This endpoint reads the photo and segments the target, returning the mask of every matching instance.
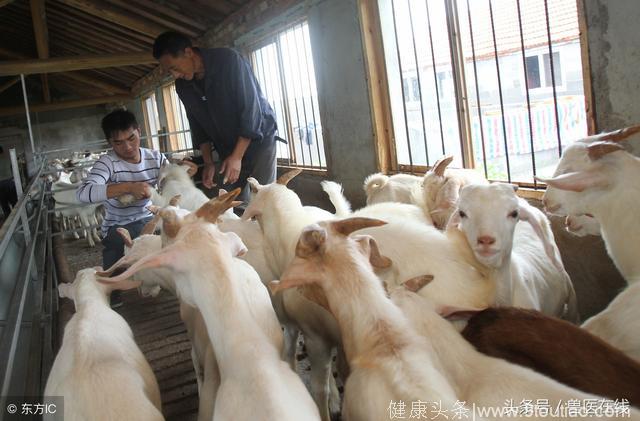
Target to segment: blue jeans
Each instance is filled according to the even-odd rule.
[[[124,241],[120,235],[116,230],[118,228],[124,228],[128,230],[132,239],[138,237],[145,224],[151,220],[151,218],[146,218],[124,225],[117,225],[110,227],[106,235],[102,240],[102,244],[104,248],[102,252],[103,264],[103,269],[108,269],[124,255]]]

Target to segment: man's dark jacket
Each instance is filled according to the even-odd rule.
[[[227,48],[216,48],[212,49],[196,49],[201,55],[205,69],[204,79],[200,81],[176,79],[176,90],[185,107],[190,126],[193,145],[196,149],[203,143],[210,142],[221,158],[225,159],[233,152],[239,136],[251,139],[251,143],[243,158],[243,162],[251,162],[262,147],[264,142],[274,142],[274,134],[277,128],[275,113],[263,95],[256,79],[248,62],[237,51]]]

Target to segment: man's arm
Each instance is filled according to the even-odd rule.
[[[187,111],[187,116],[190,128],[193,147],[199,149],[203,158],[204,166],[202,174],[202,181],[204,186],[209,189],[215,186],[213,179],[215,172],[215,166],[212,160],[212,150],[211,146],[212,144],[211,140],[202,127],[189,111]]]
[[[89,174],[81,185],[76,191],[76,197],[80,202],[89,203],[98,203],[106,201],[108,199],[118,197],[124,194],[131,194],[137,199],[148,198],[151,194],[151,188],[148,183],[140,182],[110,183],[110,181],[113,170],[111,162],[105,155],[95,163]]]

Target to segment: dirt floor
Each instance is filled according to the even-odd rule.
[[[198,390],[190,353],[190,345],[185,328],[179,316],[179,305],[177,299],[165,291],[155,298],[141,297],[135,289],[122,294],[124,305],[116,310],[125,318],[132,328],[136,340],[154,371],[160,387],[164,415],[167,421],[189,421],[197,419],[198,401]],[[64,240],[64,247],[70,270],[74,276],[79,269],[101,265],[102,260],[100,243],[91,249],[83,238],[79,240]],[[296,356],[298,373],[306,384],[309,385],[309,365],[301,337],[300,337]]]

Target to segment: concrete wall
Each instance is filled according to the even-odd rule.
[[[637,23],[640,19],[640,3],[636,0],[585,0],[591,73],[595,103],[596,123],[599,130],[617,129],[626,125],[640,122],[640,102],[637,97],[640,90],[640,78],[638,74],[640,63],[640,34],[637,30]]]

